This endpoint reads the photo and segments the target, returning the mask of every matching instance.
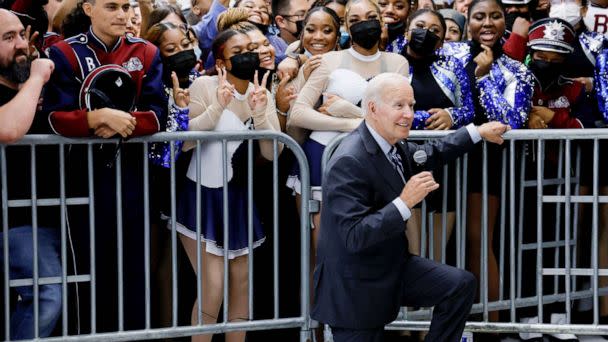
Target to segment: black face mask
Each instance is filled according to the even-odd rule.
[[[354,24],[350,27],[351,37],[353,42],[363,48],[368,50],[375,46],[379,42],[381,34],[381,28],[380,21],[376,19],[371,20],[361,21]]]
[[[259,56],[257,52],[245,52],[231,57],[230,60],[232,66],[230,70],[228,70],[231,74],[239,79],[244,80],[252,80],[254,76],[256,70],[259,66]]]
[[[388,33],[388,41],[391,42],[397,38],[398,37],[404,35],[406,27],[404,22],[400,21],[395,23],[391,23],[387,25]]]
[[[516,18],[520,17],[528,21],[530,21],[530,14],[528,13],[523,13],[516,12],[512,13],[509,13],[505,14],[505,20],[506,30],[511,31],[512,31],[514,23],[516,19]]]
[[[562,65],[561,63],[557,63],[538,60],[532,60],[529,65],[529,69],[534,75],[540,84],[541,87],[544,88],[549,86],[556,81],[560,77]]]
[[[411,39],[408,44],[412,51],[419,55],[424,56],[428,56],[433,54],[436,48],[437,43],[440,41],[440,37],[435,34],[427,29],[417,28],[411,30]]]
[[[268,34],[269,30],[269,25],[265,25],[260,23],[249,22],[251,23],[257,27],[265,36]]]
[[[296,31],[294,32],[290,32],[294,37],[299,38],[304,27],[304,20],[299,20],[294,22],[295,26],[296,24]]]
[[[190,49],[191,50],[184,50],[163,59],[164,68],[164,72],[166,76],[170,80],[171,72],[175,72],[179,79],[187,78],[192,69],[194,68],[197,62],[196,56],[194,50]],[[180,80],[180,87],[184,86]]]

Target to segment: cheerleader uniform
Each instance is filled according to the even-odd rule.
[[[150,188],[151,196],[151,204],[152,222],[161,222],[158,220],[167,220],[171,215],[170,211],[171,205],[170,175],[171,159],[171,151],[170,142],[155,142],[150,144],[148,158],[151,163],[151,183],[156,185]],[[163,85],[164,92],[168,99],[168,112],[165,132],[179,132],[188,130],[189,113],[189,109],[177,106],[173,97],[173,88],[172,84],[165,81]],[[174,141],[173,149],[174,153],[174,160],[176,164],[176,180],[185,173],[184,159],[178,159],[182,151],[183,141]],[[192,84],[196,78],[200,77],[200,73],[193,69],[188,76],[188,85]]]
[[[498,44],[493,48],[494,60],[489,73],[477,79],[474,74],[477,66],[473,59],[483,50],[478,42],[469,41],[465,43],[446,43],[439,53],[448,56],[454,56],[460,60],[471,80],[476,80],[472,88],[475,110],[474,123],[478,125],[490,121],[499,121],[515,129],[523,128],[530,110],[533,91],[533,77],[525,65],[503,54],[502,47]],[[487,147],[488,152],[487,157],[488,175],[500,175],[501,169],[501,155],[503,147],[489,143]],[[472,152],[470,160],[470,170],[482,170],[482,144]],[[471,192],[482,192],[482,179],[477,172],[469,172],[469,183]],[[489,180],[488,185],[488,194],[498,195],[500,191],[499,182]]]
[[[469,77],[466,73],[462,64],[458,59],[449,56],[437,55],[418,60],[409,57],[410,67],[410,78],[416,99],[413,129],[424,129],[426,120],[431,116],[426,110],[433,108],[443,108],[449,113],[453,123],[452,129],[456,129],[464,126],[473,121],[474,115],[474,107],[471,92]]]
[[[307,156],[310,168],[310,181],[312,186],[320,186],[322,179],[321,165],[323,152],[327,144],[342,132],[349,132],[353,130],[362,122],[363,112],[360,107],[362,98],[369,80],[380,73],[393,72],[408,76],[408,63],[402,56],[378,51],[376,54],[367,57],[350,48],[346,50],[325,53],[320,66],[311,73],[307,82],[301,90],[288,118],[288,125],[311,130],[311,134],[302,146]],[[324,101],[322,93],[336,95],[341,98],[327,108],[330,115],[322,114],[316,110]],[[300,193],[299,169],[294,168],[294,172],[287,181],[287,186]],[[313,199],[321,200],[321,193],[313,192]]]
[[[441,108],[447,110],[452,120],[452,130],[461,127],[473,121],[474,109],[469,79],[460,61],[454,57],[438,55],[430,56],[418,60],[405,54],[410,64],[410,77],[416,100],[414,107],[414,118],[412,128],[418,130],[424,130],[426,121],[431,115],[427,110],[434,108]],[[455,207],[456,179],[455,162],[450,162],[448,166],[448,211],[453,211]],[[430,195],[430,210],[442,210],[442,199],[441,192]],[[435,171],[435,177],[439,182],[443,182],[443,167]],[[404,53],[408,50],[404,48]]]
[[[398,36],[393,39],[388,38],[390,42],[387,45],[385,51],[395,53],[402,54],[405,52],[407,44],[407,40],[405,36],[403,34]]]
[[[197,156],[194,150],[187,170],[183,188],[178,196],[176,214],[177,230],[189,238],[196,239],[196,216],[199,211],[201,215],[201,240],[205,242],[206,252],[223,257],[227,245],[229,259],[248,254],[247,163],[247,144],[242,140],[227,142],[227,179],[229,231],[228,243],[224,235],[223,202],[223,164],[222,141],[209,141],[201,143],[199,155],[201,187],[197,187]],[[189,131],[211,130],[216,131],[243,131],[252,129],[280,131],[275,105],[269,92],[267,108],[256,113],[251,110],[247,102],[248,94],[255,88],[251,82],[245,94],[237,94],[224,110],[216,99],[216,91],[218,87],[218,77],[199,77],[190,88],[191,93]],[[253,248],[260,246],[265,240],[264,232],[254,204],[253,209]],[[255,152],[259,151],[266,159],[272,159],[273,151],[273,141],[261,141],[256,144]],[[184,143],[184,152],[196,146],[194,141]],[[199,189],[201,194],[200,208],[196,206],[196,194]]]

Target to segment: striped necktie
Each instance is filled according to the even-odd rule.
[[[405,183],[404,172],[404,170],[401,157],[398,153],[395,146],[392,146],[389,151],[388,155],[390,160],[391,161],[398,172],[400,176],[404,183]]]

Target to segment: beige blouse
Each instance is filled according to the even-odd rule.
[[[217,99],[218,80],[217,76],[202,76],[195,80],[189,88],[190,93],[189,114],[189,131],[205,131],[214,130],[224,110]],[[257,130],[270,130],[280,132],[280,125],[277,116],[275,102],[270,92],[266,91],[268,99],[266,108],[256,112],[251,109],[247,100],[249,93],[254,90],[254,85],[249,82],[249,86],[245,94],[236,94],[225,109],[231,111],[243,122],[253,118],[253,128]],[[273,145],[272,140],[260,140],[260,149],[263,156],[268,160],[272,160],[273,156]],[[191,150],[196,144],[192,141],[187,141],[184,145],[183,151]],[[279,149],[283,145],[279,144]]]
[[[288,125],[319,131],[336,131],[349,132],[353,130],[361,123],[363,115],[361,108],[346,100],[342,99],[335,102],[328,108],[329,115],[318,112],[315,107],[320,97],[327,88],[331,73],[337,69],[346,69],[354,72],[366,80],[385,72],[395,72],[409,77],[409,68],[407,60],[401,55],[391,53],[379,52],[371,56],[363,56],[351,48],[346,50],[324,53],[321,65],[311,73],[308,80],[301,89],[291,111],[288,121]]]

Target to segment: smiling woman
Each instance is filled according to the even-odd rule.
[[[406,0],[380,0],[378,3],[382,11],[382,18],[387,27],[388,38],[386,45],[386,51],[389,52],[401,53],[406,41],[404,34],[406,29],[406,22],[410,12],[410,3]]]
[[[205,290],[202,297],[203,319],[206,324],[216,322],[222,301],[224,252],[229,257],[230,287],[228,317],[229,321],[248,321],[248,255],[252,252],[248,249],[247,198],[246,179],[247,145],[240,141],[228,142],[228,206],[231,217],[228,236],[223,235],[222,195],[224,191],[222,179],[222,145],[217,142],[207,142],[199,152],[199,157],[191,159],[183,191],[178,197],[176,218],[181,240],[195,272],[197,271],[196,216],[201,213],[204,222],[201,231],[203,257],[202,266],[203,274],[198,274]],[[211,131],[280,130],[275,107],[270,94],[264,87],[268,79],[268,74],[258,83],[257,79],[251,80],[259,63],[258,53],[252,51],[252,41],[246,33],[230,28],[221,32],[212,44],[218,76],[201,76],[190,87],[191,93],[189,131]],[[253,248],[260,246],[265,240],[264,232],[254,203],[252,215],[253,219]],[[273,157],[273,140],[257,141],[255,151],[270,161]],[[245,341],[245,332],[227,333],[227,341]],[[192,312],[192,323],[196,325],[198,320],[198,305],[194,304]],[[192,341],[211,341],[212,335],[194,336]],[[196,200],[198,190],[201,196],[200,208]],[[202,174],[198,175],[196,171],[199,160]],[[185,150],[192,149],[195,145],[186,143]],[[201,181],[201,186],[197,186],[197,176]]]
[[[315,7],[309,11],[304,21],[304,29],[301,36],[300,45],[297,52],[313,56],[323,54],[327,52],[335,50],[337,42],[339,30],[339,18],[335,12],[329,8],[325,7]]]
[[[259,25],[252,22],[251,10],[246,10],[242,8],[234,8],[228,10],[220,15],[218,19],[218,30],[222,31],[230,29],[246,34],[251,41],[249,48],[253,51],[258,53],[260,63],[258,67],[260,69],[258,75],[261,78],[267,70],[274,74],[275,66],[275,50],[268,39],[259,28]],[[250,0],[245,0],[245,3]]]
[[[258,27],[258,24],[267,27],[262,33],[266,34],[270,23],[270,18],[269,9],[267,5],[265,0],[240,0],[235,3],[234,8],[242,8],[247,10],[249,15],[249,21],[257,25]]]

